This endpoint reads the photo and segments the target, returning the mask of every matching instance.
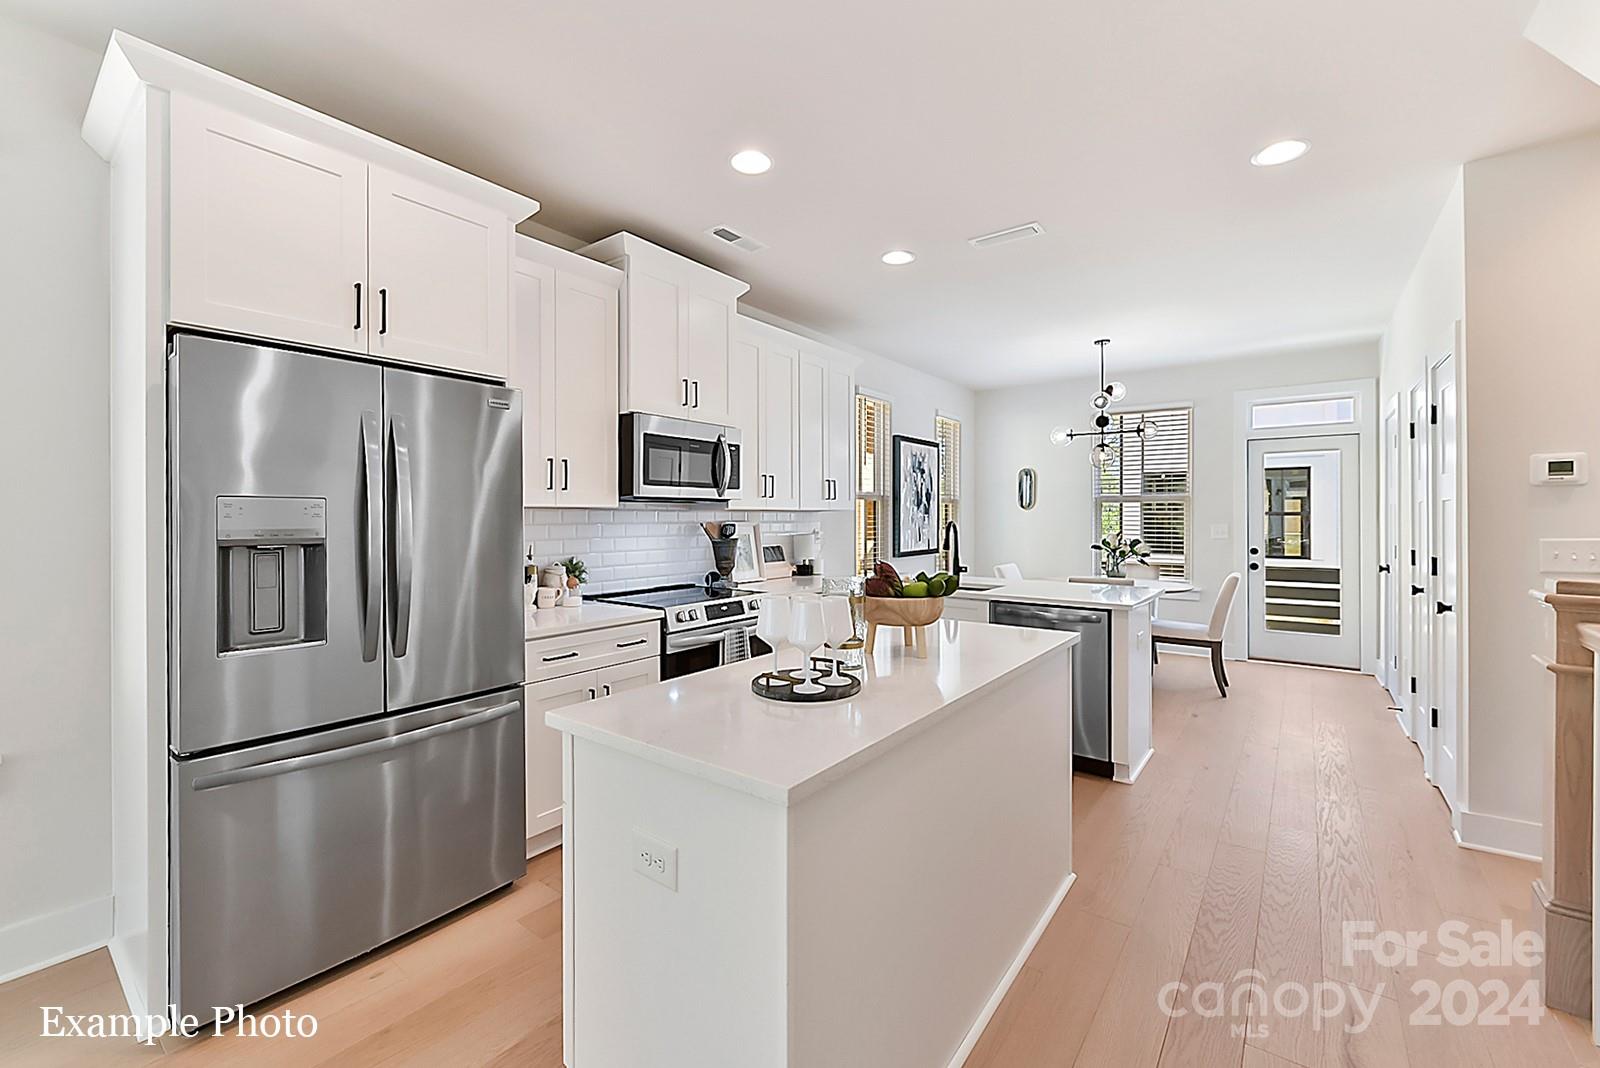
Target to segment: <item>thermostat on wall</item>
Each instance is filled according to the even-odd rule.
[[[1586,484],[1588,480],[1588,469],[1587,454],[1583,452],[1550,454],[1534,454],[1530,460],[1530,480],[1534,485],[1557,483]]]

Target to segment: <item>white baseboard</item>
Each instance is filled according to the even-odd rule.
[[[1542,823],[1474,812],[1462,808],[1457,815],[1456,842],[1465,848],[1539,862],[1544,848]]]
[[[1039,941],[1076,879],[1076,872],[1067,875],[1008,968],[948,1064],[947,1068],[960,1068],[964,1065],[1016,978],[1025,962]]]
[[[133,952],[126,938],[113,937],[107,945],[130,1014],[138,1020],[147,1020],[149,1015],[148,998],[138,984],[140,971],[132,957]],[[140,1034],[141,1040],[147,1036]]]
[[[0,984],[105,946],[112,932],[112,897],[104,896],[0,928]]]
[[[1131,784],[1135,782],[1155,753],[1154,748],[1148,749],[1137,764],[1131,767],[1121,764],[1114,764],[1115,769],[1123,769],[1122,774],[1113,775],[1114,781],[1125,784]]]

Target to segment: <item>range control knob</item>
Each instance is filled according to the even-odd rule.
[[[695,612],[691,609],[681,609],[676,614],[676,621],[680,623],[692,622],[695,618]]]

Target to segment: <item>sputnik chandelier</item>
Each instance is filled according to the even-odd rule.
[[[1095,411],[1094,430],[1077,431],[1069,427],[1058,426],[1051,431],[1050,440],[1053,445],[1064,446],[1070,444],[1078,437],[1097,437],[1098,441],[1090,448],[1090,461],[1097,468],[1116,460],[1123,438],[1131,435],[1145,442],[1153,439],[1157,432],[1156,423],[1142,416],[1136,425],[1111,429],[1112,418],[1107,410],[1111,404],[1123,400],[1126,395],[1126,386],[1119,381],[1107,382],[1105,372],[1105,349],[1111,339],[1099,339],[1093,343],[1099,347],[1100,375],[1100,388],[1091,398],[1091,406]]]

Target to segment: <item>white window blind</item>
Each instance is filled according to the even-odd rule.
[[[1121,437],[1116,457],[1102,466],[1094,482],[1095,542],[1120,532],[1130,540],[1137,537],[1151,553],[1149,563],[1157,567],[1163,577],[1188,577],[1192,470],[1192,410],[1185,407],[1115,412],[1110,429],[1132,429],[1142,418],[1156,424],[1156,435],[1142,439],[1132,434]]]
[[[943,533],[950,522],[959,522],[961,491],[960,472],[961,450],[961,423],[952,417],[936,416],[936,436],[939,446],[940,463],[938,536],[940,548],[938,558],[939,570],[948,570],[950,565],[947,554],[943,547]]]
[[[865,394],[856,395],[855,415],[857,444],[856,452],[859,462],[855,508],[856,516],[856,556],[858,573],[866,574],[881,557],[882,533],[888,521],[891,471],[891,407],[888,401]]]

